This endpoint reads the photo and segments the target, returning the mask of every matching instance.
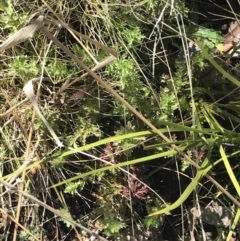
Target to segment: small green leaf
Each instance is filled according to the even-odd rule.
[[[216,47],[218,50],[222,52],[224,48],[224,45],[222,44],[217,44]]]
[[[67,208],[64,208],[60,209],[60,212],[65,216],[71,218],[71,215],[68,209]],[[69,229],[72,225],[70,222],[62,218],[59,218],[59,220],[66,224],[66,225]]]

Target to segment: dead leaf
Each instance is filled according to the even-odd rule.
[[[33,37],[36,31],[42,27],[43,26],[44,16],[40,15],[35,21],[29,25],[22,28],[15,33],[4,41],[0,46],[0,49],[1,51],[7,49],[25,41]]]

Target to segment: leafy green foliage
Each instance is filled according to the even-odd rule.
[[[87,119],[80,117],[79,116],[78,121],[76,124],[76,129],[74,135],[74,136],[69,138],[69,143],[70,145],[74,144],[77,140],[84,144],[85,146],[87,138],[91,136],[101,137],[101,133],[98,126],[93,124],[91,119]]]
[[[68,193],[73,195],[77,193],[77,192],[82,190],[84,188],[85,184],[85,182],[83,181],[79,181],[77,182],[68,183],[67,182],[66,187],[64,191],[64,193]]]
[[[195,178],[186,171],[191,165],[171,150],[171,146],[154,134],[133,138],[117,139],[118,135],[130,133],[140,130],[146,130],[146,125],[97,83],[91,76],[85,77],[61,92],[61,86],[76,80],[83,72],[75,62],[66,58],[53,43],[46,54],[48,39],[37,34],[33,38],[31,49],[24,44],[5,52],[6,56],[1,63],[1,75],[4,82],[1,91],[1,135],[0,159],[4,173],[11,173],[17,170],[28,145],[32,148],[40,137],[40,143],[34,154],[42,167],[35,173],[27,172],[28,181],[24,182],[25,189],[56,207],[66,202],[68,206],[60,211],[70,217],[70,210],[76,211],[86,225],[93,223],[97,218],[106,235],[120,236],[121,230],[125,228],[130,220],[136,223],[144,222],[148,228],[159,228],[164,222],[164,216],[144,217],[166,206],[165,200],[161,200],[152,193],[152,189],[165,198],[162,194],[164,183],[169,194],[177,195],[165,184],[172,181],[172,176],[177,170],[168,161],[173,159],[181,162],[181,172],[190,179]],[[214,146],[226,142],[237,143],[239,118],[240,109],[238,105],[239,95],[231,93],[234,86],[209,64],[201,53],[191,57],[188,65],[177,57],[180,36],[187,42],[182,33],[186,31],[188,37],[201,41],[208,51],[223,40],[218,29],[202,28],[192,28],[192,23],[187,22],[189,10],[185,1],[153,1],[133,2],[128,5],[122,2],[95,3],[91,2],[84,3],[71,1],[60,1],[58,9],[55,2],[49,1],[49,6],[53,8],[60,19],[87,36],[109,47],[113,47],[119,51],[119,58],[106,67],[97,71],[98,75],[153,124],[162,131],[190,157],[199,164],[205,156],[201,148],[211,139],[215,141]],[[24,80],[39,76],[43,53],[47,55],[43,76],[54,81],[42,81],[38,102],[39,107],[53,129],[66,146],[57,151],[51,136],[37,114],[33,121],[34,112],[30,103],[12,108],[23,100],[22,91],[13,81]],[[73,51],[78,58],[91,68],[99,61],[105,59],[109,55],[93,44],[79,38],[78,42],[68,32],[61,29],[57,36],[58,40]],[[3,0],[0,4],[1,14],[0,18],[5,37],[19,29],[20,25],[27,24],[26,20],[31,11],[40,8],[32,2],[31,9],[26,2],[20,6]],[[49,220],[48,213],[40,218],[39,233],[45,232],[43,223],[47,222],[57,228],[57,221],[64,222],[67,228],[72,228],[71,224],[63,219]],[[148,160],[155,155],[161,156],[154,162],[146,162],[142,165],[138,164],[129,165],[130,159],[135,160],[139,158]],[[237,67],[230,67],[230,61],[217,60],[220,65],[238,76]],[[93,174],[99,168],[104,168],[124,163],[124,171],[114,168]],[[22,206],[23,217],[32,217],[29,212],[30,208],[26,202],[26,208]],[[60,187],[48,188],[59,182],[65,182],[65,190]],[[52,33],[56,30],[56,26],[45,23],[47,29]],[[75,153],[67,154],[70,146],[79,146]],[[90,169],[91,175],[86,179],[78,179],[81,174],[86,174]],[[213,160],[220,158],[219,151],[215,146]],[[170,175],[164,177],[162,165],[166,165]],[[20,239],[30,238],[22,230],[19,234]],[[232,155],[233,149],[226,147],[226,155]],[[6,196],[2,199],[12,204],[11,196]],[[109,143],[101,142],[106,136],[110,136]],[[71,98],[81,91],[83,94],[77,99]],[[66,180],[72,177],[78,177],[73,183]],[[29,222],[23,219],[19,221],[29,227]],[[61,240],[64,234],[59,231],[57,239]],[[196,9],[197,2],[192,1],[192,8]],[[39,235],[37,230],[30,229],[34,234]],[[194,112],[192,97],[196,105]],[[97,141],[93,148],[88,146]],[[156,170],[156,176],[149,174]],[[85,155],[77,151],[86,151]],[[181,175],[178,184],[182,184]],[[202,131],[201,126],[209,131]],[[187,130],[183,127],[193,127]]]
[[[124,150],[124,155],[125,155],[130,158],[133,151],[132,149],[137,145],[138,145],[139,141],[142,141],[146,139],[145,137],[141,137],[137,138],[133,138],[131,140],[130,138],[122,140],[118,142],[118,146],[119,146]],[[136,126],[135,126],[129,121],[128,121],[125,127],[118,128],[120,129],[115,132],[116,135],[120,135],[135,132],[136,130]]]
[[[134,62],[129,58],[126,56],[122,56],[119,60],[114,62],[110,65],[107,68],[107,73],[110,75],[112,75],[120,80],[115,83],[115,86],[120,88],[120,90],[124,90],[127,87],[135,87],[136,84],[139,85],[141,84],[137,82],[138,78],[138,75],[136,70],[134,66]]]
[[[193,37],[198,38],[196,39],[202,42],[204,46],[210,49],[213,49],[217,44],[225,42],[223,40],[223,36],[217,31],[212,30],[208,28],[199,27],[196,32],[193,33]]]
[[[10,29],[11,33],[14,33],[17,29],[18,31],[19,26],[26,22],[27,18],[29,17],[27,12],[20,12],[16,13],[16,12],[14,9],[10,0],[2,0],[0,4],[0,10],[4,12],[2,13],[5,13],[0,15],[0,19],[3,29]]]
[[[71,218],[71,215],[68,209],[66,208],[61,208],[60,210],[63,215],[64,213],[64,216]],[[59,218],[59,220],[63,222],[69,229],[72,225],[69,221],[65,220],[66,219]]]
[[[19,236],[20,240],[25,240],[28,236],[28,234],[26,232],[22,231],[21,231]]]
[[[64,62],[57,59],[55,59],[51,61],[47,66],[47,70],[52,77],[53,77],[57,84],[62,78],[64,78],[68,72],[67,64]]]
[[[125,227],[124,223],[116,220],[112,220],[110,223],[108,220],[108,226],[104,231],[105,234],[111,236],[119,236],[119,231]]]
[[[189,96],[190,98],[189,92],[185,94],[185,89],[189,84],[186,77],[185,76],[185,72],[183,75],[181,67],[179,67],[173,80],[172,80],[168,78],[161,79],[161,83],[162,83],[164,87],[160,89],[159,97],[159,101],[161,104],[161,114],[159,120],[167,120],[171,119],[174,112],[181,106],[182,110],[189,109],[189,103],[187,99]],[[186,67],[183,67],[185,70],[186,72]]]
[[[79,58],[80,59],[87,65],[91,65],[92,64],[92,60],[90,56],[87,54],[85,50],[81,48],[78,44],[73,44],[72,49],[73,51]]]
[[[116,77],[116,81],[113,84],[115,88],[119,89],[129,103],[136,108],[143,108],[147,113],[150,109],[147,109],[148,103],[147,103],[150,92],[148,88],[141,83],[139,74],[136,70],[133,60],[130,59],[126,56],[122,56],[119,60],[115,62],[108,66],[106,74]],[[119,103],[117,101],[113,110],[113,114],[120,114],[125,113],[126,118],[131,114],[128,109],[127,109]]]
[[[24,79],[29,79],[33,77],[36,77],[39,73],[39,67],[36,59],[31,57],[25,56],[19,57],[21,56],[18,56],[9,64],[10,72],[9,74],[12,76],[20,77]]]
[[[37,239],[33,238],[35,237],[29,236],[29,234],[22,230],[21,229],[19,236],[20,240],[26,240],[26,239],[30,241],[33,241]],[[29,227],[29,230],[32,235],[36,237],[40,236],[39,235],[39,232],[38,227]]]
[[[144,222],[147,227],[147,228],[151,229],[152,228],[159,228],[164,221],[164,217],[162,216],[148,216],[144,218]],[[147,201],[147,208],[148,214],[150,214],[158,210],[163,207],[163,204],[161,200],[157,199],[155,199],[149,198]]]
[[[141,34],[141,31],[139,27],[136,27],[132,29],[124,29],[122,33],[123,39],[126,40],[127,44],[127,47],[130,48],[137,44],[141,43],[141,42],[144,38],[145,36]]]

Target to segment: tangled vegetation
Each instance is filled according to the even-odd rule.
[[[161,0],[145,1],[44,1],[15,1],[5,0],[0,3],[1,42],[0,129],[0,184],[1,192],[0,203],[0,240],[128,240],[127,235],[131,235],[131,240],[140,240],[144,237],[150,240],[237,240],[238,232],[237,227],[240,215],[239,154],[240,139],[238,134],[240,119],[239,97],[240,77],[237,50],[239,42],[233,32],[238,26],[222,29],[225,25],[237,19],[239,6],[235,1],[165,1]],[[233,37],[227,42],[227,36]],[[217,212],[221,207],[222,213]]]

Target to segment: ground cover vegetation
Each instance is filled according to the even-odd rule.
[[[239,125],[240,121],[239,92],[238,24],[233,27],[230,23],[237,20],[240,8],[238,1],[189,1],[165,1],[161,0],[143,1],[51,1],[17,1],[5,0],[0,2],[1,51],[0,68],[1,83],[0,88],[0,240],[122,240],[238,240],[239,202],[240,189],[239,184]]]

